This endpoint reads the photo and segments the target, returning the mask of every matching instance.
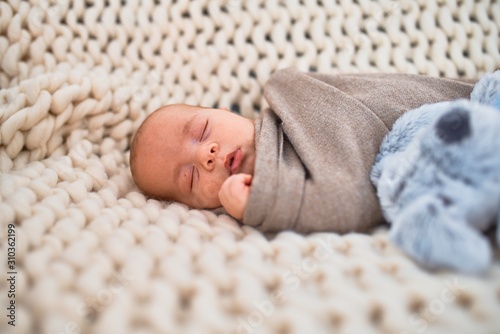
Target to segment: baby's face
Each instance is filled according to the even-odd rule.
[[[221,206],[218,196],[222,183],[231,175],[237,173],[253,174],[255,157],[254,123],[243,117],[225,110],[204,108],[184,105],[170,105],[162,108],[151,115],[144,123],[137,141],[134,180],[139,188],[148,195],[163,199],[180,201],[194,208],[215,208]]]

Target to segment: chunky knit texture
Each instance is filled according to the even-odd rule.
[[[128,168],[128,146],[134,132],[146,116],[162,104],[180,102],[210,106],[227,106],[250,118],[264,107],[261,88],[275,70],[292,66],[300,70],[327,73],[391,72],[416,73],[437,76],[472,78],[500,67],[500,5],[495,0],[473,1],[382,1],[352,0],[330,1],[199,0],[155,1],[12,0],[0,2],[0,225],[2,278],[0,282],[2,313],[0,327],[2,333],[469,333],[495,333],[500,327],[500,264],[498,258],[484,277],[469,277],[447,272],[426,272],[388,243],[385,228],[368,235],[323,233],[303,236],[289,231],[268,237],[249,227],[241,227],[228,216],[189,209],[182,205],[147,199],[134,188]],[[8,267],[8,224],[15,225],[15,263],[13,269]],[[6,306],[15,299],[16,327],[8,325]],[[15,271],[15,298],[8,297],[8,271]]]

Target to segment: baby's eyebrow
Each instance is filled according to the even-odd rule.
[[[182,175],[179,164],[177,165],[174,172],[174,182],[176,186],[179,191],[182,189]]]
[[[177,190],[180,194],[185,194],[188,187],[186,182],[185,181],[184,177],[183,168],[185,166],[180,165],[176,165],[174,169],[173,176],[173,182],[176,186]]]
[[[199,114],[195,114],[185,123],[183,127],[182,134],[184,136],[188,133],[191,126],[195,119],[198,115]]]

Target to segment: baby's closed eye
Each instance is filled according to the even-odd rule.
[[[200,135],[199,136],[199,142],[202,142],[207,139],[208,135],[207,126],[208,128],[208,119],[207,119],[203,127]]]

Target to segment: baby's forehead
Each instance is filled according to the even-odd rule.
[[[166,126],[171,125],[176,126],[180,123],[184,122],[189,116],[193,114],[194,110],[188,108],[184,108],[180,106],[166,106],[159,109],[154,112],[144,121],[143,126],[146,130],[151,130],[159,126]]]
[[[177,105],[169,105],[162,107],[151,114],[145,119],[140,129],[142,146],[146,145],[150,147],[155,147],[160,143],[153,143],[156,141],[166,139],[176,142],[186,135],[190,125],[194,122],[195,119],[208,109],[203,107],[186,105]]]
[[[164,115],[167,117],[176,116],[191,115],[196,112],[205,109],[201,107],[182,104],[174,104],[172,105],[167,105],[162,107],[155,112],[156,113]]]

